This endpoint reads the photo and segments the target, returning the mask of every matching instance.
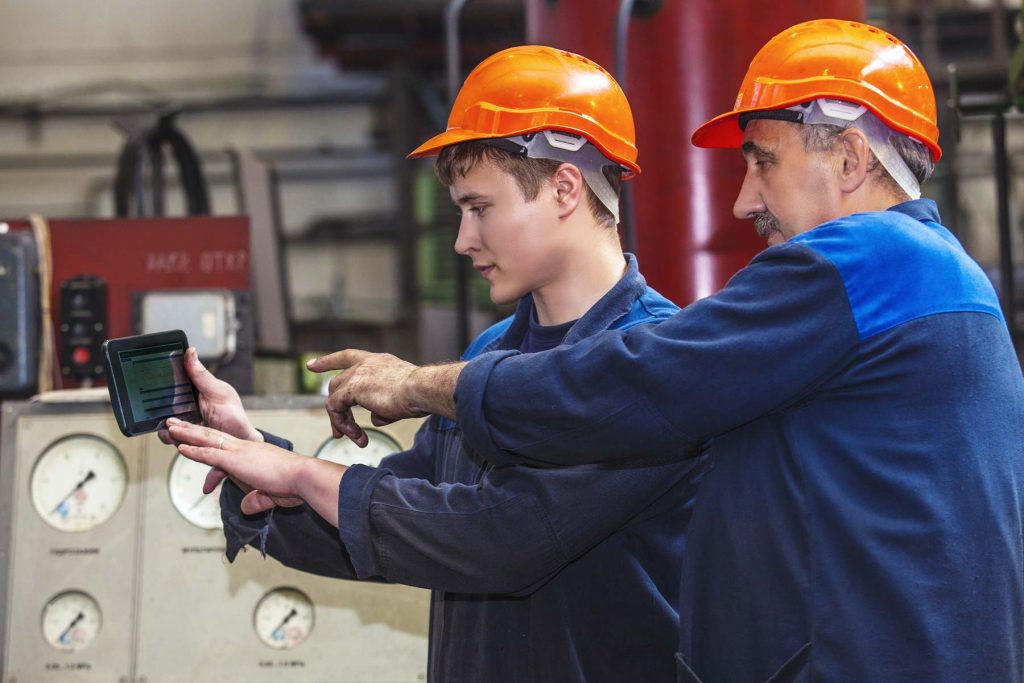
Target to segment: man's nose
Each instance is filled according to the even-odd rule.
[[[457,238],[455,242],[454,249],[457,253],[464,256],[468,254],[479,247],[478,240],[478,232],[473,222],[471,213],[464,212],[460,219],[460,224]]]
[[[748,169],[733,207],[734,216],[739,219],[749,219],[755,214],[766,211],[766,207],[762,198],[758,184],[752,177],[753,172]]]

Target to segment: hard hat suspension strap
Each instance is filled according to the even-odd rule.
[[[920,184],[892,143],[892,138],[901,134],[892,129],[862,105],[838,99],[819,98],[783,109],[745,112],[739,116],[738,124],[743,131],[752,119],[780,120],[811,125],[829,124],[844,128],[856,128],[865,134],[870,148],[883,167],[904,192],[912,199],[919,199],[921,195]]]
[[[548,159],[573,164],[579,169],[586,183],[605,207],[613,215],[616,225],[619,221],[619,198],[604,173],[604,169],[610,166],[620,173],[627,169],[609,159],[584,137],[577,134],[554,130],[544,130],[537,133],[532,133],[506,138],[495,138],[480,140],[480,142],[529,158]]]

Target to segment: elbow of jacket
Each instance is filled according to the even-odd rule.
[[[541,582],[557,570],[559,566],[550,553],[537,548],[532,548],[528,551],[513,553],[511,557],[495,557],[481,567],[478,575],[482,593],[522,596],[532,593]]]

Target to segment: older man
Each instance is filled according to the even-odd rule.
[[[1024,383],[994,291],[918,190],[940,156],[932,87],[920,62],[897,38],[857,22],[823,20],[798,24],[775,37],[754,57],[733,110],[710,121],[693,134],[698,147],[741,147],[748,167],[734,213],[751,220],[770,245],[716,294],[647,329],[603,333],[578,344],[530,356],[509,352],[485,354],[467,364],[415,368],[393,358],[348,350],[314,362],[314,369],[345,368],[327,404],[339,431],[362,438],[344,411],[357,402],[387,420],[421,412],[457,413],[475,450],[495,464],[621,462],[653,452],[687,454],[686,446],[709,439],[715,465],[700,489],[682,572],[679,674],[685,681],[1020,681],[1024,675]]]

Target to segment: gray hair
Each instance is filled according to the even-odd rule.
[[[935,166],[930,150],[923,144],[907,136],[894,133],[890,138],[890,142],[918,181],[923,184],[933,173]],[[840,134],[849,128],[841,126],[821,123],[823,124],[800,124],[804,146],[807,151],[824,152],[830,151]],[[896,194],[903,194],[902,189],[880,163],[875,154],[871,152],[868,171],[873,174]]]

